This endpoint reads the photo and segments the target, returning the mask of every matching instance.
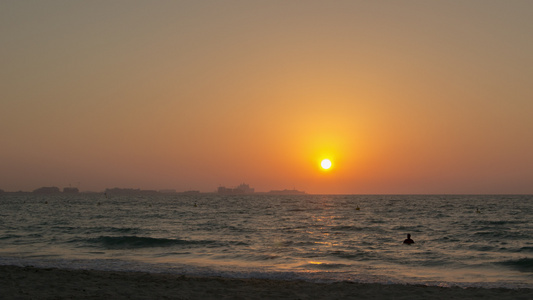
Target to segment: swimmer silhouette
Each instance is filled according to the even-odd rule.
[[[411,239],[411,235],[409,234],[407,234],[407,239],[405,239],[403,243],[406,244],[411,244],[415,243],[414,240]]]

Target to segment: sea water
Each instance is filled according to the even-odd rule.
[[[255,195],[225,196],[214,194],[188,195],[109,195],[99,194],[47,195],[6,193],[0,196],[0,264],[26,266],[147,272],[240,278],[263,278],[325,282],[339,281],[422,284],[439,286],[533,288],[533,196],[449,195]],[[402,244],[408,232],[416,242],[411,245]]]

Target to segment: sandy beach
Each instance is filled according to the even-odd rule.
[[[451,288],[410,285],[394,285],[364,284],[344,282],[334,283],[315,283],[300,281],[283,281],[259,279],[234,279],[214,277],[194,277],[165,274],[155,274],[132,272],[116,272],[85,270],[68,270],[62,269],[7,266],[0,266],[0,299],[7,299],[412,299],[471,299],[475,298],[494,299],[533,299],[533,289],[511,289]]]

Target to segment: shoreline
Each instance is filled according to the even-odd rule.
[[[239,279],[219,277],[200,277],[170,274],[134,272],[107,271],[25,267],[2,265],[0,269],[0,291],[2,299],[89,299],[101,298],[124,299],[412,299],[468,299],[472,298],[497,299],[533,299],[533,289],[479,288],[444,287],[413,285],[341,282],[329,283],[316,283],[304,281],[290,281],[266,279]]]

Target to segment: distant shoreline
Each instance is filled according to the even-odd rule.
[[[189,192],[156,192],[146,192],[142,191],[135,193],[136,192],[128,193],[110,193],[107,195],[173,195],[198,195],[203,196],[207,195],[224,196],[242,196],[265,195],[294,195],[298,196],[301,195],[322,195],[320,194],[311,194],[303,192],[301,193],[285,193],[276,191],[270,192],[265,192],[243,193],[242,194],[236,193],[229,193],[223,194],[215,192],[199,192],[195,193]],[[105,195],[105,192],[100,192],[86,191],[75,193],[65,193],[61,192],[55,193],[39,193],[23,191],[17,192],[6,192],[0,193],[0,195],[4,194],[5,195],[99,195]]]
[[[363,194],[341,194],[331,193],[327,194],[321,193],[310,193],[306,192],[296,193],[285,193],[275,190],[267,192],[241,193],[233,193],[223,194],[215,192],[198,192],[194,191],[170,192],[164,192],[148,190],[140,190],[138,192],[110,194],[113,195],[197,195],[238,196],[269,195],[303,195],[310,196],[308,195],[317,196],[323,195],[346,196],[453,196],[529,196],[533,196],[533,194],[525,194],[519,193],[515,194],[511,193],[456,193],[458,194],[450,193],[417,193],[407,194],[403,193]],[[0,191],[0,196],[3,195],[74,195],[78,194],[89,195],[93,195],[98,194],[105,195],[106,191],[82,191],[75,193],[66,193],[62,192],[50,193],[38,193],[31,191]]]
[[[121,299],[159,299],[163,298],[174,299],[407,299],[411,300],[422,299],[469,299],[473,298],[496,299],[529,299],[533,297],[533,289],[475,288],[445,287],[394,284],[388,285],[344,282],[326,283],[315,283],[303,281],[289,281],[265,279],[238,279],[218,277],[199,277],[168,274],[158,274],[152,273],[62,269],[9,266],[0,266],[0,287],[3,299],[92,299],[96,298]]]
[[[64,195],[87,194],[123,195],[202,195],[307,195],[306,192],[294,189],[274,190],[266,192],[255,192],[255,190],[246,185],[246,189],[219,187],[218,191],[210,192],[201,192],[197,190],[177,191],[173,189],[153,190],[148,190],[129,188],[108,188],[102,192],[88,191],[80,191],[78,188],[66,187],[62,190],[55,186],[41,187],[32,191],[24,191],[8,192],[0,189],[0,194],[26,194],[49,195]]]

